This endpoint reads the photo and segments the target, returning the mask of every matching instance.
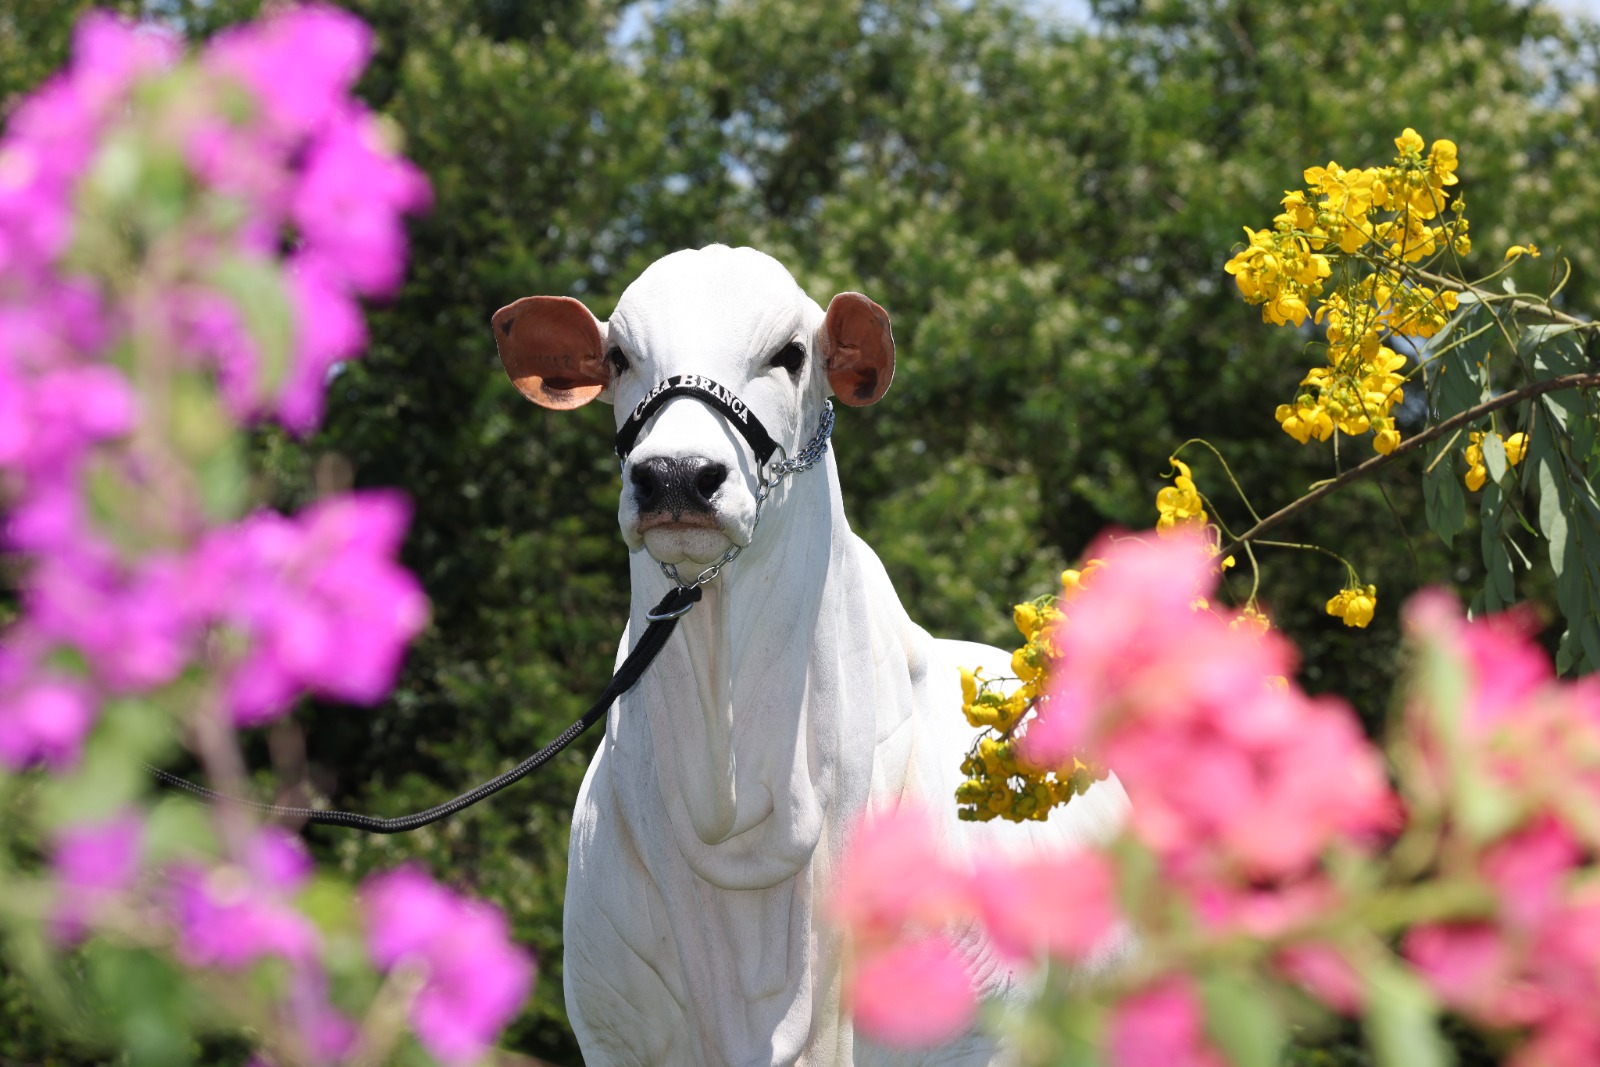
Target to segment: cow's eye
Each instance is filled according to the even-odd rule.
[[[614,373],[619,375],[630,367],[629,361],[620,348],[614,346],[608,350],[606,358]]]
[[[805,353],[803,345],[797,341],[791,341],[778,351],[770,360],[770,366],[781,367],[791,374],[797,374],[804,363]]]

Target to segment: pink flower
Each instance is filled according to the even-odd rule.
[[[938,845],[936,824],[929,811],[909,803],[862,814],[853,830],[827,905],[831,920],[861,938],[891,934],[907,923],[935,925],[973,912],[966,876],[949,866]]]
[[[1112,1067],[1224,1067],[1226,1061],[1206,1042],[1203,1031],[1203,1014],[1197,994],[1186,978],[1171,978],[1119,1003],[1114,1011],[1106,1038]]]
[[[941,934],[868,950],[857,960],[847,993],[857,1030],[876,1041],[897,1048],[926,1048],[947,1042],[972,1027],[976,1013],[976,994],[970,969],[955,945]]]
[[[1543,1013],[1545,998],[1524,982],[1518,981],[1516,956],[1503,932],[1490,923],[1423,924],[1412,929],[1404,940],[1404,954],[1446,1005],[1498,1027],[1528,1023]]]
[[[0,142],[0,276],[38,281],[66,248],[72,229],[72,187],[93,154],[101,129],[114,117],[125,93],[137,78],[167,67],[178,53],[174,37],[148,26],[138,27],[104,13],[90,12],[76,26],[70,67],[20,103],[10,118],[4,142]]]
[[[1064,960],[1081,961],[1112,934],[1119,919],[1115,899],[1114,872],[1108,858],[1092,851],[1065,855],[1029,857],[989,862],[971,881],[984,925],[998,950],[1014,960],[1024,960],[1042,952]]]
[[[1216,579],[1214,564],[1200,536],[1183,533],[1166,538],[1102,540],[1089,553],[1105,561],[1091,582],[1073,598],[1051,639],[1060,654],[1048,678],[1046,699],[1021,741],[1029,760],[1057,766],[1077,752],[1087,753],[1114,770],[1131,797],[1133,833],[1162,858],[1170,875],[1209,882],[1224,876],[1251,881],[1299,878],[1334,841],[1360,845],[1394,826],[1397,810],[1381,761],[1345,704],[1326,698],[1314,700],[1281,680],[1293,671],[1294,649],[1276,632],[1258,635],[1209,610],[1194,610],[1192,602],[1210,593]]]
[[[313,924],[293,906],[292,897],[304,884],[310,869],[309,859],[298,839],[277,828],[264,828],[251,843],[241,864],[222,866],[207,870],[191,864],[175,866],[170,875],[172,913],[178,933],[178,956],[189,966],[238,970],[270,955],[303,967],[314,964],[321,940]]]
[[[0,677],[0,764],[17,771],[41,762],[57,771],[76,764],[83,742],[95,720],[95,707],[88,688],[81,682],[47,674],[17,679],[9,684]],[[8,672],[4,661],[0,658],[0,675]]]
[[[339,287],[330,269],[316,256],[300,255],[291,263],[287,280],[296,315],[295,334],[296,358],[281,388],[275,407],[278,419],[294,434],[308,433],[320,423],[329,375],[336,364],[359,354],[367,342],[366,330],[357,302]]]
[[[1499,893],[1503,919],[1512,927],[1528,928],[1538,925],[1560,906],[1564,884],[1582,859],[1582,850],[1570,831],[1559,820],[1547,815],[1524,828],[1498,841],[1485,852],[1480,864],[1483,874]]]
[[[399,285],[405,253],[405,236],[399,216],[427,208],[431,197],[427,183],[411,164],[382,150],[375,119],[363,111],[349,110],[336,113],[318,138],[312,143],[292,206],[293,217],[309,249],[354,290],[369,295],[388,295]]]
[[[368,948],[376,965],[386,971],[405,964],[421,968],[424,983],[411,1008],[411,1022],[420,1041],[433,1055],[451,1066],[476,1062],[502,1027],[513,1017],[531,990],[535,970],[531,956],[510,941],[508,926],[499,910],[485,903],[459,897],[414,868],[408,867],[369,879],[362,890],[368,916]]]
[[[285,137],[301,137],[320,129],[345,102],[371,51],[371,31],[355,16],[328,6],[310,4],[283,9],[266,19],[219,34],[206,51],[205,64],[209,70],[241,80],[261,103],[266,119],[274,131]]]
[[[64,940],[77,940],[96,911],[110,899],[130,886],[139,872],[144,827],[138,816],[131,813],[124,813],[104,822],[69,827],[58,834],[51,860],[58,890],[53,926],[57,936]]]
[[[1281,973],[1297,983],[1318,999],[1342,1014],[1352,1017],[1363,1010],[1366,998],[1361,978],[1343,954],[1333,947],[1325,944],[1307,943],[1285,948],[1274,957],[1274,964]]]
[[[393,561],[406,525],[407,506],[393,494],[369,493],[330,499],[308,509],[292,521],[272,513],[261,513],[235,528],[215,535],[201,553],[201,583],[225,593],[215,608],[248,641],[248,647],[230,680],[229,697],[236,723],[251,726],[282,715],[302,691],[365,705],[375,702],[391,688],[406,644],[426,624],[427,604],[414,577]]]

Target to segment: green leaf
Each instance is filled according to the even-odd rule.
[[[1236,1067],[1277,1067],[1288,1032],[1271,996],[1257,985],[1232,974],[1206,976],[1200,983],[1201,996],[1205,1007],[1207,1033]]]
[[[1539,526],[1549,545],[1549,558],[1556,577],[1560,578],[1564,574],[1568,544],[1567,519],[1562,499],[1566,481],[1558,468],[1559,459],[1551,449],[1540,455],[1536,471]]]
[[[229,299],[239,313],[245,328],[255,342],[260,363],[260,386],[264,392],[273,393],[278,389],[288,368],[294,331],[293,311],[282,273],[273,263],[260,259],[235,256],[223,260],[214,267],[206,280]]]
[[[175,859],[200,855],[214,855],[218,849],[211,821],[204,805],[186,796],[169,796],[157,802],[146,819],[145,846],[150,864],[163,864]]]
[[[1456,476],[1452,454],[1439,458],[1446,442],[1436,441],[1426,448],[1430,469],[1424,476],[1424,494],[1425,514],[1429,527],[1448,547],[1452,545],[1454,537],[1463,529],[1466,519],[1464,487]]]
[[[170,965],[148,952],[96,944],[85,954],[90,980],[109,1013],[118,1035],[117,1042],[132,1067],[174,1067],[191,1061],[193,1046],[189,1036],[184,983]]]
[[[1576,625],[1585,661],[1586,674],[1600,667],[1600,619],[1592,612],[1577,620]]]
[[[1429,992],[1414,975],[1394,963],[1386,961],[1366,968],[1365,975],[1367,1009],[1364,1022],[1375,1060],[1382,1067],[1446,1067],[1454,1061],[1451,1049],[1439,1033],[1436,1022],[1436,1006]]]
[[[1493,337],[1493,331],[1486,331],[1453,348],[1442,357],[1430,383],[1430,389],[1435,415],[1441,421],[1469,409],[1485,399],[1487,377],[1485,366],[1490,354]]]
[[[1518,340],[1518,354],[1526,362],[1532,363],[1537,381],[1585,370],[1582,336],[1575,333],[1572,325],[1533,325],[1525,328]]]
[[[196,471],[201,500],[208,518],[220,522],[230,521],[239,517],[249,503],[248,469],[241,443],[235,439],[230,439],[198,463]]]
[[[1508,468],[1508,463],[1503,440],[1498,433],[1490,432],[1485,434],[1480,446],[1489,477],[1495,483],[1501,483]]]
[[[1515,583],[1512,561],[1508,548],[1509,533],[1502,517],[1503,492],[1498,484],[1490,481],[1483,489],[1480,510],[1480,547],[1485,569],[1485,580],[1480,610],[1484,612],[1500,611],[1515,601]]]

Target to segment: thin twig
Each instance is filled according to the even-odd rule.
[[[1578,373],[1531,383],[1491,399],[1438,423],[1421,433],[1405,440],[1387,455],[1378,455],[1326,482],[1260,521],[1222,549],[1221,556],[1225,558],[1246,542],[1256,540],[1263,533],[1304,510],[1314,503],[1349,484],[1372,474],[1392,462],[1490,413],[1528,399],[1563,389],[1600,386],[1600,373]]]
[[[1472,293],[1485,303],[1511,303],[1520,310],[1524,310],[1560,322],[1579,327],[1591,329],[1597,328],[1596,320],[1587,320],[1556,310],[1546,303],[1528,299],[1525,295],[1500,293],[1466,282],[1408,265],[1407,270],[1422,280]]]

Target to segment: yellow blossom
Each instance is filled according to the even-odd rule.
[[[1037,607],[1031,603],[1022,603],[1014,606],[1013,615],[1014,624],[1025,640],[1032,641],[1042,628],[1041,616]]]
[[[1373,620],[1376,603],[1376,587],[1370,584],[1363,587],[1346,588],[1327,602],[1326,609],[1328,614],[1342,619],[1347,627],[1365,628]]]
[[[1531,258],[1537,258],[1541,255],[1536,245],[1530,243],[1527,245],[1514,245],[1509,248],[1506,253],[1504,259],[1508,261],[1526,254]]]
[[[1441,186],[1456,185],[1459,180],[1455,173],[1458,162],[1457,156],[1458,150],[1455,143],[1447,139],[1439,139],[1434,142],[1429,152],[1428,163],[1432,178]]]
[[[1303,445],[1313,438],[1323,442],[1331,437],[1334,429],[1332,420],[1323,407],[1310,397],[1302,396],[1295,406],[1279,405],[1274,416],[1285,431]]]
[[[1253,602],[1246,605],[1230,622],[1230,629],[1247,629],[1255,631],[1258,635],[1263,635],[1271,628],[1270,619],[1255,606]]]
[[[1414,128],[1406,127],[1400,136],[1394,139],[1394,143],[1402,155],[1413,154],[1420,155],[1424,145],[1423,140]]]
[[[970,707],[977,698],[978,690],[978,672],[964,666],[959,668],[960,672],[961,687],[964,707]]]
[[[1158,491],[1156,503],[1160,514],[1157,523],[1157,531],[1164,533],[1180,526],[1202,525],[1206,520],[1204,504],[1192,479],[1189,466],[1172,456],[1168,461],[1178,471],[1173,484]]]
[[[1030,645],[1015,650],[1011,661],[1013,673],[1021,680],[1025,682],[1034,680],[1041,672],[1034,659]]]
[[[1103,564],[1103,560],[1096,558],[1085,561],[1081,569],[1066,569],[1061,574],[1062,593],[1061,598],[1063,602],[1068,601],[1083,589],[1084,585]]]
[[[1373,428],[1374,432],[1373,447],[1378,454],[1387,455],[1393,452],[1401,442],[1401,436],[1398,430],[1394,428],[1392,419],[1386,419],[1373,421]]]
[[[1483,441],[1490,435],[1499,438],[1499,434],[1492,431],[1472,431],[1469,435],[1469,442],[1463,449],[1468,468],[1463,481],[1469,491],[1477,492],[1486,484],[1488,473],[1486,461],[1483,454]],[[1527,439],[1524,433],[1518,432],[1501,441],[1508,465],[1515,466],[1521,462],[1526,453]]]

